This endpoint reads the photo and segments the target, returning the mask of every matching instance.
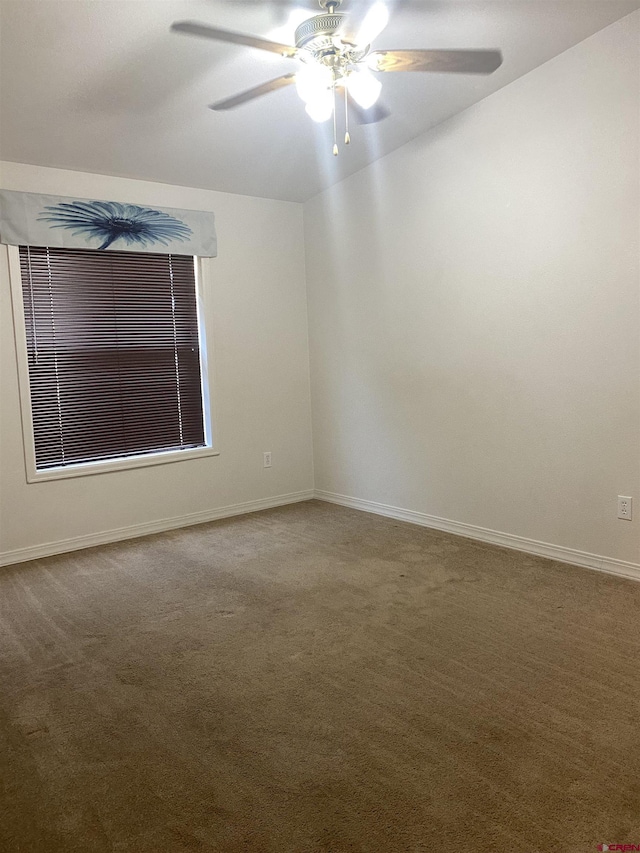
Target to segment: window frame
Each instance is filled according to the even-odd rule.
[[[217,440],[218,433],[214,407],[213,344],[210,304],[212,288],[212,259],[194,256],[196,288],[196,305],[199,331],[201,384],[205,441],[205,447],[177,450],[149,452],[142,454],[37,470],[36,463],[30,388],[26,331],[19,250],[19,246],[7,245],[7,249],[20,403],[26,480],[31,483],[73,478],[186,461],[220,455]]]

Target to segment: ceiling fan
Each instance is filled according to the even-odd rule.
[[[295,31],[295,46],[222,29],[194,21],[177,21],[172,26],[172,31],[224,42],[254,47],[301,61],[297,71],[288,73],[233,96],[209,105],[212,110],[227,110],[294,83],[308,113],[315,122],[323,122],[333,118],[334,141],[333,154],[338,155],[336,132],[336,89],[344,93],[345,115],[345,145],[350,143],[348,122],[350,107],[359,123],[377,122],[389,116],[389,110],[377,103],[382,85],[372,72],[424,71],[429,72],[490,74],[502,64],[501,51],[476,49],[462,50],[419,49],[397,50],[371,50],[371,44],[387,24],[389,13],[383,2],[377,2],[361,15],[348,15],[335,11],[342,5],[342,0],[318,0],[322,12],[302,22]]]

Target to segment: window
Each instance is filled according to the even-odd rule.
[[[195,260],[193,256],[20,246],[19,257],[27,356],[30,406],[36,473],[85,466],[91,468],[80,473],[95,473],[95,463],[110,460],[136,460],[171,461],[154,455],[209,448],[203,390]]]

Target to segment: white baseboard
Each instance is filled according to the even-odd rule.
[[[222,507],[215,509],[56,541],[0,553],[0,566],[8,565],[90,547],[138,537],[308,500],[314,498],[430,528],[575,565],[640,581],[640,564],[614,559],[451,520],[397,507],[320,490],[306,490]]]
[[[313,490],[308,490],[221,507],[216,509],[129,526],[37,545],[6,552],[0,554],[0,566],[4,566],[94,546],[115,542],[216,520],[312,499],[314,495]]]
[[[379,503],[355,498],[316,489],[313,496],[319,500],[325,501],[439,530],[535,555],[640,581],[640,564],[592,554],[565,547],[542,542],[514,535]]]

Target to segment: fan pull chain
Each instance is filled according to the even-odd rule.
[[[349,145],[350,143],[349,125],[348,108],[348,90],[346,84],[344,88],[345,112],[345,145]]]
[[[332,96],[333,94],[333,139],[334,137],[333,154],[334,156],[338,156],[337,135],[336,110],[336,95],[335,76],[335,72],[333,75]]]

